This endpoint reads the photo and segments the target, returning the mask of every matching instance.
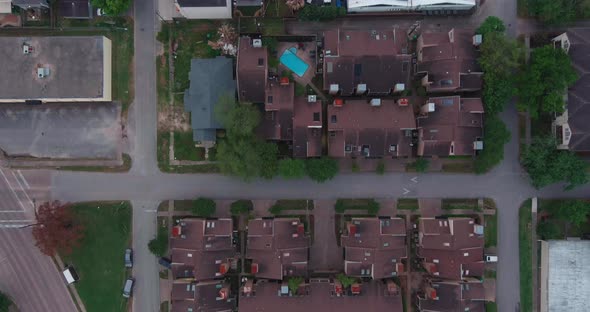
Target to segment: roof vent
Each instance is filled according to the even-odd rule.
[[[405,90],[405,84],[403,83],[399,83],[395,84],[394,88],[394,92],[401,92]]]
[[[49,68],[41,67],[40,66],[37,70],[37,77],[40,79],[44,78],[48,76],[49,76],[50,70],[49,72]]]
[[[381,106],[381,99],[379,98],[375,98],[377,99],[371,99],[370,103],[371,105],[372,106],[377,107]]]
[[[262,40],[260,39],[253,39],[252,42],[252,46],[255,48],[261,48],[262,46]]]
[[[317,96],[315,95],[308,95],[308,103],[316,103],[317,101]]]
[[[33,49],[31,46],[25,43],[24,45],[23,43],[23,54],[27,55],[32,53]]]

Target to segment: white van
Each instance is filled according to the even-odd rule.
[[[498,257],[493,255],[486,255],[485,260],[486,258],[486,262],[490,263],[494,263],[498,261]]]
[[[73,267],[68,266],[62,273],[63,274],[68,285],[78,281],[79,279],[79,278],[76,272]]]

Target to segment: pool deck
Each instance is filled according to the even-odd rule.
[[[300,77],[295,74],[293,76],[295,81],[305,86],[305,85],[310,84],[313,78],[315,77],[316,63],[315,59],[312,59],[309,51],[316,50],[315,42],[305,42],[304,45],[304,49],[297,49],[296,55],[303,61],[309,65],[309,66],[304,75]],[[279,56],[283,54],[285,50],[293,47],[297,48],[299,43],[293,42],[279,42],[277,49]],[[290,70],[286,66],[280,63],[278,69],[280,73],[284,70]],[[319,86],[320,88],[323,86]]]

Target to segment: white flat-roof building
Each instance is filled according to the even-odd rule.
[[[444,11],[467,11],[473,9],[476,5],[476,0],[348,0],[348,12],[355,13],[371,13],[397,11]]]
[[[540,293],[540,312],[584,312],[588,311],[588,298],[590,298],[590,241],[586,240],[552,240],[550,241],[541,241],[541,270],[539,279]]]

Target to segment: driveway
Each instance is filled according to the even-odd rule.
[[[314,215],[314,233],[313,244],[310,250],[310,261],[309,265],[311,270],[318,272],[335,271],[340,273],[343,269],[344,264],[342,260],[343,254],[343,249],[339,247],[337,241],[339,238],[336,233],[335,215],[334,210],[335,200],[316,200],[314,203],[314,210],[310,212]]]
[[[78,158],[90,158],[113,159],[118,158],[121,152],[121,138],[120,105],[112,103],[68,103],[64,104],[48,104],[33,106],[23,104],[5,105],[0,105],[0,147],[8,156],[28,156],[42,158],[57,158],[61,159]]]

